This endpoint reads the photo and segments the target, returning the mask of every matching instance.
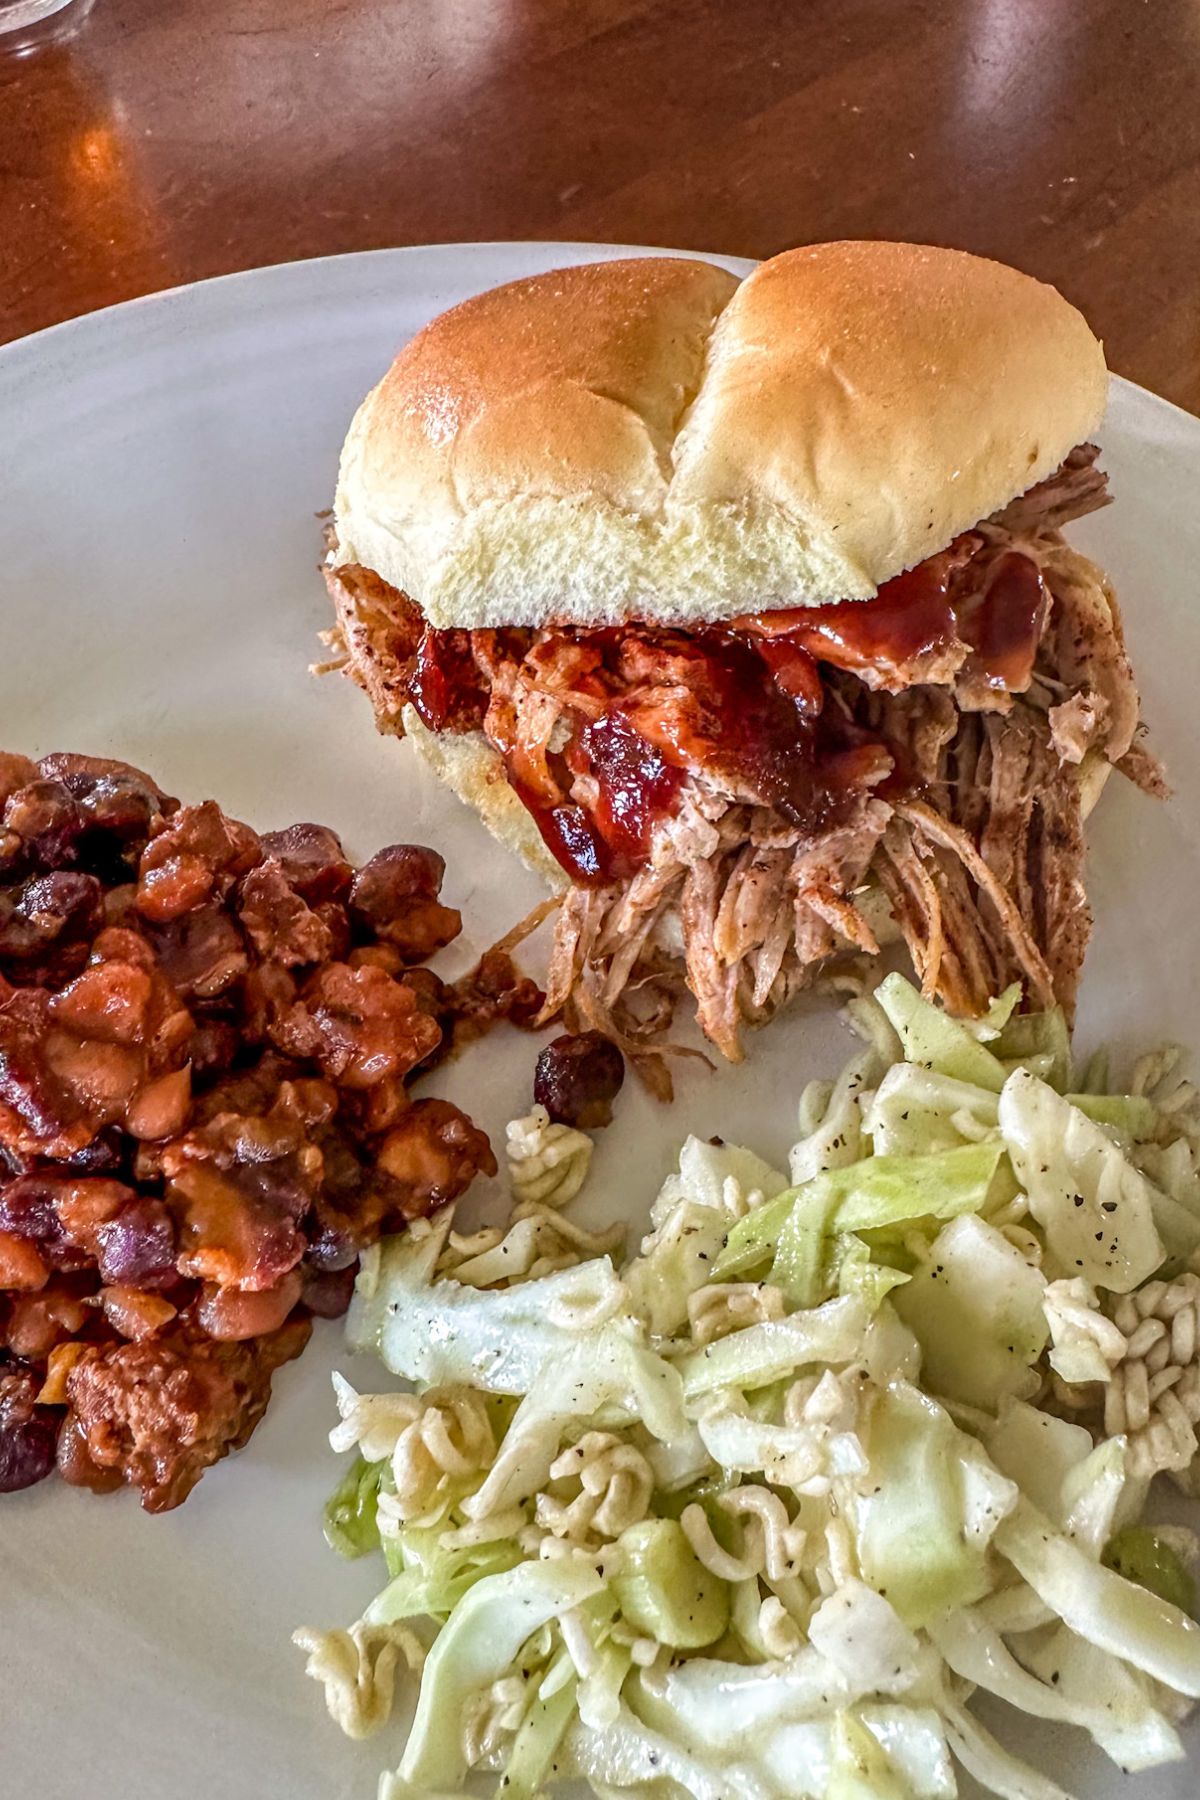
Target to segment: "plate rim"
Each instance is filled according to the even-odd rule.
[[[748,273],[762,260],[724,252],[593,240],[561,240],[550,238],[501,238],[413,242],[284,259],[173,284],[81,312],[0,344],[0,366],[13,354],[114,315],[159,304],[177,303],[193,293],[245,284],[251,280],[352,263],[407,258],[435,252],[493,252],[561,250],[566,253],[598,252],[602,260],[614,260],[613,253],[635,257],[663,256],[739,265]]]
[[[68,336],[84,335],[90,327],[102,331],[110,317],[136,310],[173,308],[199,292],[231,289],[264,279],[295,279],[299,271],[414,257],[437,253],[537,252],[560,251],[575,261],[586,260],[588,253],[596,253],[601,261],[625,255],[634,258],[661,256],[713,262],[727,268],[733,265],[744,277],[763,260],[725,252],[600,240],[562,240],[551,238],[501,238],[433,241],[386,245],[255,265],[157,289],[80,313],[0,345],[0,374],[21,358],[35,357],[44,348],[52,351]],[[1200,423],[1200,415],[1115,371],[1109,370],[1110,385],[1132,391],[1192,425]]]

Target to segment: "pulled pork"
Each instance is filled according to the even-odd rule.
[[[1139,708],[1114,596],[1102,573],[1061,539],[1061,526],[1107,503],[1095,446],[1079,446],[1053,476],[882,589],[875,600],[759,614],[692,632],[661,628],[434,631],[411,601],[364,568],[332,562],[327,575],[351,674],[371,697],[381,729],[403,734],[403,709],[411,705],[432,731],[481,731],[503,757],[510,781],[571,881],[559,915],[545,1011],[604,1032],[640,1059],[669,1025],[681,963],[705,1034],[730,1060],[740,1059],[742,1026],[767,1019],[840,951],[876,952],[880,889],[928,994],[969,1016],[1012,979],[1023,983],[1028,1005],[1072,1007],[1091,922],[1084,890],[1081,763],[1102,757],[1152,792],[1164,791],[1157,765],[1136,742]]]

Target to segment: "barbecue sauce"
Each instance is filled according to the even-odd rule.
[[[976,601],[958,609],[958,630],[972,650],[965,669],[982,674],[990,687],[1020,693],[1029,686],[1048,606],[1048,594],[1039,568],[1031,558],[1015,551],[1006,551],[992,563],[983,592]]]
[[[993,558],[983,584],[961,582],[961,572],[984,545],[970,534],[885,585],[874,599],[749,615],[725,627],[688,633],[639,626],[577,633],[568,642],[512,632],[501,648],[490,634],[425,630],[414,658],[408,696],[431,731],[481,729],[488,714],[489,683],[485,673],[496,653],[533,667],[537,684],[566,698],[570,737],[562,751],[545,759],[549,781],[535,781],[518,743],[498,742],[509,779],[559,865],[581,886],[626,879],[645,864],[655,826],[675,808],[687,774],[709,772],[746,801],[769,806],[814,837],[843,821],[864,789],[901,777],[890,749],[826,707],[819,663],[908,685],[961,673],[1014,693],[1028,685],[1049,601],[1035,561],[1011,549]],[[568,797],[574,777],[585,777],[596,797],[586,806]]]
[[[956,638],[956,618],[950,595],[951,576],[965,558],[955,545],[883,585],[873,599],[781,610],[752,616],[734,623],[769,641],[785,640],[804,648],[814,658],[851,671],[887,670],[924,661],[946,650]]]
[[[1018,551],[1005,551],[991,563],[983,590],[959,596],[959,572],[970,559],[977,542],[967,537],[883,585],[874,599],[770,612],[735,621],[735,626],[772,647],[785,643],[801,648],[817,661],[853,672],[903,677],[902,686],[919,682],[931,664],[966,650],[970,653],[960,662],[965,673],[983,676],[988,686],[1017,693],[1029,685],[1048,598],[1037,563]]]
[[[661,749],[639,732],[619,708],[610,709],[580,733],[579,746],[597,782],[598,794],[595,822],[609,851],[609,862],[614,871],[619,863],[636,864],[645,859],[655,823],[674,808],[684,777],[682,768],[668,761]]]
[[[455,630],[437,630],[427,627],[422,634],[408,681],[408,698],[425,725],[435,733],[447,730],[460,732],[481,727],[489,699],[472,654],[470,632]]]

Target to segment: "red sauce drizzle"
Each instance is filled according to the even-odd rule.
[[[1029,556],[1007,550],[992,562],[983,592],[973,604],[958,609],[958,630],[973,652],[966,667],[982,673],[991,687],[1019,693],[1029,686],[1048,604],[1047,590],[1038,565]]]
[[[968,535],[882,587],[876,599],[746,616],[727,627],[689,633],[641,627],[565,634],[567,641],[479,632],[473,653],[471,633],[425,629],[414,660],[408,694],[424,722],[434,731],[480,728],[488,709],[491,658],[524,660],[555,693],[579,698],[572,735],[563,753],[537,760],[538,774],[518,743],[498,742],[512,784],[558,862],[579,884],[594,885],[628,877],[644,864],[655,825],[675,807],[687,772],[709,771],[813,835],[838,824],[865,787],[904,778],[887,747],[828,708],[817,664],[903,676],[906,686],[966,647],[963,673],[982,676],[993,687],[1019,691],[1029,683],[1048,600],[1038,565],[1020,552],[1006,551],[992,559],[982,591],[960,596],[960,571],[981,549],[981,539]],[[590,810],[567,797],[573,776],[592,777],[597,797]]]
[[[524,790],[514,781],[516,791],[537,825],[543,840],[561,866],[581,885],[602,885],[623,873],[602,835],[583,807],[571,801],[549,807],[544,800]]]
[[[456,630],[442,631],[426,626],[418,645],[412,670],[408,678],[408,698],[422,720],[431,731],[466,731],[481,726],[489,697],[472,656],[470,632]]]
[[[971,554],[971,541],[959,539],[956,544],[886,583],[872,600],[840,602],[817,607],[780,610],[735,621],[735,626],[769,639],[785,638],[805,648],[815,658],[852,671],[887,668],[924,661],[955,644],[956,618],[949,594],[954,573]]]
[[[672,809],[684,778],[682,769],[671,762],[630,724],[618,706],[578,730],[564,755],[572,773],[592,775],[599,791],[593,815],[573,800],[552,804],[522,776],[520,752],[505,753],[508,777],[557,861],[579,884],[595,885],[629,876],[644,863],[654,825]]]
[[[687,770],[716,772],[806,829],[818,831],[828,824],[845,799],[840,782],[828,781],[825,760],[827,732],[821,729],[823,696],[813,667],[799,646],[789,645],[785,661],[775,660],[789,686],[781,686],[759,648],[724,631],[698,633],[690,640],[696,673],[685,704],[669,709],[630,704],[631,715],[639,730]]]
[[[963,565],[971,560],[979,542],[968,536],[882,586],[874,599],[752,615],[736,621],[734,626],[772,646],[784,642],[803,648],[813,659],[854,672],[874,671],[884,675],[903,668],[907,685],[920,680],[925,667],[965,646],[972,652],[963,665],[966,672],[982,674],[990,686],[1018,693],[1029,685],[1044,618],[1047,593],[1036,562],[1018,551],[1005,551],[991,562],[983,592],[960,598],[956,593]]]
[[[599,796],[595,822],[610,852],[610,867],[622,862],[639,863],[645,859],[654,825],[673,808],[683,781],[683,770],[667,761],[660,749],[637,731],[620,709],[611,709],[583,730],[578,741],[598,784]]]

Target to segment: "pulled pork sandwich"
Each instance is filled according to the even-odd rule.
[[[370,695],[381,731],[405,736],[500,838],[562,891],[547,1003],[638,1053],[663,1030],[682,976],[709,1040],[737,1060],[743,1024],[765,1020],[848,946],[874,953],[885,930],[902,932],[926,992],[968,1016],[1014,979],[1033,1005],[1072,1004],[1091,923],[1082,880],[1084,818],[1113,765],[1154,791],[1162,780],[1136,739],[1139,709],[1113,593],[1102,572],[1063,540],[1062,527],[1107,502],[1091,436],[1106,405],[1105,359],[1085,320],[1053,288],[962,252],[892,243],[850,242],[800,248],[765,263],[744,281],[701,261],[653,257],[581,266],[509,284],[453,308],[411,340],[356,414],[343,450],[327,574],[350,674]]]

